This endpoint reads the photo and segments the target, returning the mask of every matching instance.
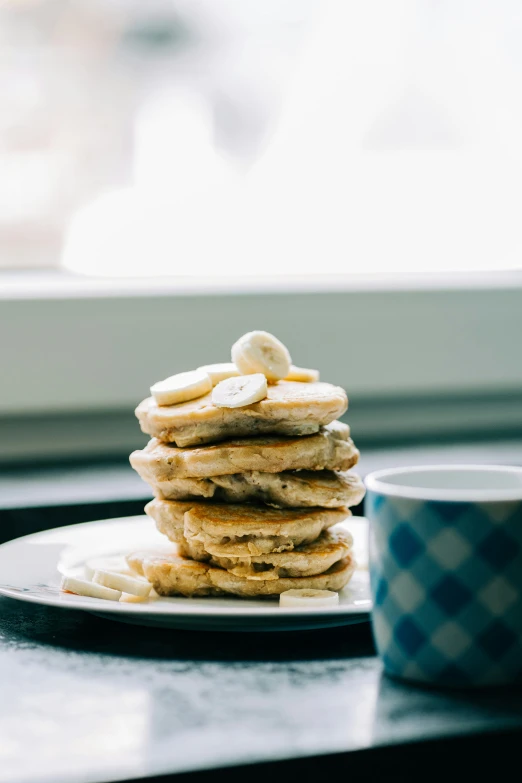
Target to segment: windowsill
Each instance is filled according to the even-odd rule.
[[[231,345],[241,333],[253,328],[267,328],[289,346],[295,364],[319,368],[322,379],[346,388],[350,401],[348,419],[357,442],[397,443],[413,436],[427,440],[449,435],[456,438],[517,437],[522,431],[522,364],[519,360],[522,329],[522,272],[469,276],[325,277],[218,279],[172,278],[165,280],[93,280],[57,273],[0,275],[0,334],[0,364],[6,374],[0,397],[0,460],[119,458],[137,445],[139,430],[131,411],[148,393],[152,381],[198,366],[228,359]]]
[[[279,293],[321,293],[405,291],[445,291],[503,289],[517,287],[522,288],[522,271],[476,272],[469,273],[381,274],[362,274],[330,275],[312,274],[267,276],[259,275],[202,277],[178,275],[161,278],[107,278],[78,276],[61,270],[33,271],[20,271],[0,270],[0,299],[14,300],[125,297],[148,297],[180,295],[244,294]]]

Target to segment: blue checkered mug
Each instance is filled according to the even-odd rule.
[[[370,522],[370,576],[373,599],[372,628],[377,649],[387,675],[436,686],[472,687],[522,682],[522,468],[493,466],[435,466],[383,470],[372,473],[366,479],[367,495],[366,512]]]

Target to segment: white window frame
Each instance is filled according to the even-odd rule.
[[[0,459],[92,454],[122,454],[139,441],[139,429],[131,411],[147,393],[151,381],[206,363],[227,360],[231,343],[248,329],[263,328],[276,333],[290,348],[296,364],[319,367],[322,378],[346,387],[351,403],[348,418],[358,438],[385,440],[446,433],[480,434],[522,431],[522,272],[483,275],[384,279],[342,278],[246,279],[242,281],[181,279],[155,280],[93,280],[62,276],[4,276],[0,282]]]

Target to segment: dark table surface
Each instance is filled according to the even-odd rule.
[[[107,783],[120,780],[221,780],[254,783],[268,778],[298,780],[346,777],[359,781],[480,780],[519,764],[522,723],[522,691],[513,689],[472,693],[421,690],[385,678],[374,652],[369,624],[311,632],[248,634],[200,633],[128,626],[79,612],[47,608],[0,598],[0,783]],[[51,527],[93,519],[139,513],[149,490],[124,463],[117,465],[71,466],[0,473],[0,541]],[[462,446],[421,455],[423,462],[478,461],[485,452],[490,461],[520,463],[520,443],[515,454],[511,443],[492,451]],[[418,453],[367,453],[363,473],[380,465],[414,463]],[[459,758],[467,774],[457,776]]]
[[[286,775],[265,772],[259,777],[240,770],[217,773],[217,779],[236,780],[293,777],[304,756],[309,773],[319,756],[323,773],[332,763],[353,772],[363,752],[364,759],[357,779],[376,780],[379,748],[480,733],[517,737],[511,749],[515,752],[522,721],[522,692],[511,689],[478,693],[428,691],[410,687],[383,677],[380,664],[374,655],[369,624],[313,632],[249,634],[200,633],[141,628],[101,619],[80,612],[40,607],[0,598],[0,780],[15,783],[79,783],[126,780],[193,771],[216,770],[227,766],[295,759]],[[395,778],[388,759],[382,765],[387,781]],[[476,762],[486,737],[469,752]],[[430,766],[441,755],[431,753]],[[275,770],[285,770],[285,764],[277,763]],[[469,748],[461,739],[458,747]]]

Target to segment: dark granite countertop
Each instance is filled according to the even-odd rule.
[[[476,782],[489,765],[517,758],[522,726],[522,690],[452,693],[416,689],[385,678],[374,652],[368,623],[337,629],[295,633],[235,634],[186,632],[128,626],[85,614],[0,599],[0,783],[107,783],[124,780],[189,780],[266,781],[266,776],[287,780],[337,777],[341,771],[360,781],[431,780],[429,769],[450,781],[468,779],[447,774],[449,745],[457,749]],[[150,491],[126,464],[59,467],[32,471],[10,470],[0,476],[0,541],[45,528],[92,519],[139,513]],[[418,457],[417,450],[365,453],[361,473],[386,464],[405,464],[416,461],[480,461],[519,462],[520,444],[508,443],[494,450],[468,446],[435,449]],[[512,744],[499,747],[503,737]]]
[[[379,747],[482,732],[517,731],[522,727],[522,692],[510,690],[469,693],[448,693],[411,688],[382,676],[380,662],[375,658],[368,624],[306,633],[239,634],[201,633],[142,628],[112,622],[78,612],[44,608],[0,598],[0,780],[15,783],[102,783],[246,764],[336,754],[329,758],[354,770],[353,760],[363,751],[371,754]],[[227,780],[240,779],[227,772]],[[305,764],[313,770],[313,758]]]

